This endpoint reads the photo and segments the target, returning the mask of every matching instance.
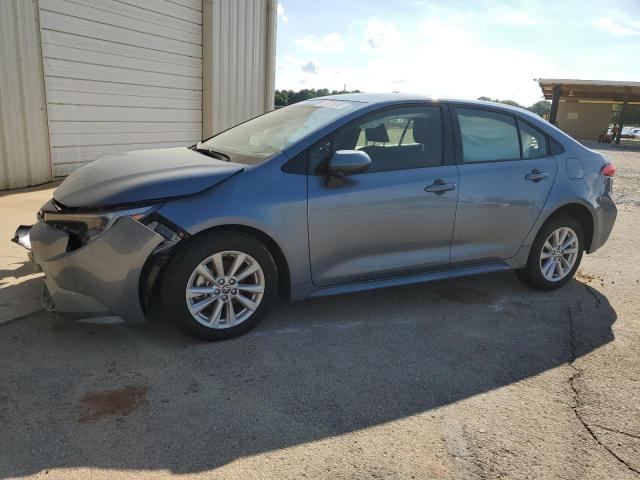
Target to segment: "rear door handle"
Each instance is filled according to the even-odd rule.
[[[448,191],[455,189],[456,185],[451,183],[447,183],[443,180],[439,179],[435,180],[433,184],[425,188],[425,191],[432,193],[438,194],[442,194]]]
[[[541,171],[535,169],[525,176],[525,179],[531,181],[538,182],[549,177],[549,173]]]

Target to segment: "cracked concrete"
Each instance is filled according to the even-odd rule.
[[[583,417],[581,413],[582,404],[579,391],[576,386],[576,382],[584,372],[573,363],[577,360],[574,321],[575,315],[589,315],[591,312],[583,310],[582,305],[578,302],[578,312],[574,313],[572,309],[568,308],[567,312],[569,327],[569,340],[571,352],[571,356],[569,364],[574,372],[570,377],[568,382],[573,392],[574,404],[572,408],[576,417],[591,436],[595,442],[608,452],[613,457],[628,469],[636,474],[640,474],[640,471],[619,456],[614,449],[601,441],[595,430]],[[596,291],[585,284],[584,287],[594,300],[594,310],[600,307],[602,300]],[[612,431],[611,429],[600,427],[598,428]],[[627,435],[634,437],[634,435],[628,434]],[[614,431],[618,433],[622,433],[615,430]]]
[[[618,221],[608,245],[585,258],[576,279],[558,292],[541,293],[527,289],[508,273],[279,305],[257,330],[237,340],[210,345],[188,339],[169,324],[160,322],[136,327],[89,325],[64,321],[47,312],[24,312],[19,319],[0,327],[0,347],[4,368],[0,369],[0,478],[156,478],[179,474],[187,478],[308,478],[577,479],[639,479],[640,462],[640,245],[640,154],[607,152],[619,166],[616,186],[623,193]],[[0,210],[28,219],[45,199],[9,195],[0,196]],[[10,282],[21,282],[23,253],[5,245],[8,261],[0,290]],[[25,308],[40,309],[36,290],[19,297]]]
[[[596,443],[607,451],[614,458],[628,469],[636,474],[640,474],[640,471],[630,464],[625,461],[622,457],[618,455],[614,449],[601,441],[595,430],[582,416],[580,410],[582,406],[579,391],[575,386],[575,382],[580,376],[583,373],[571,363],[571,365],[575,373],[569,379],[569,384],[573,392],[575,405],[572,408],[576,417],[584,427]],[[599,428],[610,431],[618,431],[594,425]],[[627,434],[633,437],[633,435]]]

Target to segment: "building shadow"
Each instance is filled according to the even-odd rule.
[[[119,326],[100,327],[65,321],[46,313],[1,327],[0,340],[4,368],[0,369],[0,419],[4,431],[0,441],[0,477],[21,477],[57,467],[164,470],[176,473],[204,472],[244,457],[328,438],[415,415],[517,382],[562,365],[613,340],[611,327],[617,316],[605,296],[592,287],[575,280],[559,291],[542,293],[525,288],[508,272],[452,281],[404,287],[280,305],[254,332],[232,341],[210,344],[190,340],[166,321],[137,327]]]
[[[4,323],[24,316],[42,309],[40,299],[43,280],[31,262],[17,260],[12,263],[6,261],[0,268],[0,326]]]

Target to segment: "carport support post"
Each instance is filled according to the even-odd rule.
[[[549,118],[549,122],[554,125],[558,124],[557,123],[557,115],[558,109],[561,93],[561,85],[554,85],[553,89],[553,93],[550,113]]]
[[[625,87],[624,100],[621,108],[620,117],[620,121],[618,127],[618,132],[615,140],[615,144],[619,144],[620,142],[622,129],[624,125],[625,120],[625,116],[628,105],[629,87]]]

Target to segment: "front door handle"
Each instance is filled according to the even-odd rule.
[[[431,185],[425,188],[425,191],[432,193],[438,194],[439,195],[456,188],[456,185],[451,183],[446,183],[444,180],[438,179]]]
[[[538,182],[549,177],[549,174],[546,172],[540,171],[536,169],[533,169],[530,173],[525,176],[525,179],[531,181]]]

